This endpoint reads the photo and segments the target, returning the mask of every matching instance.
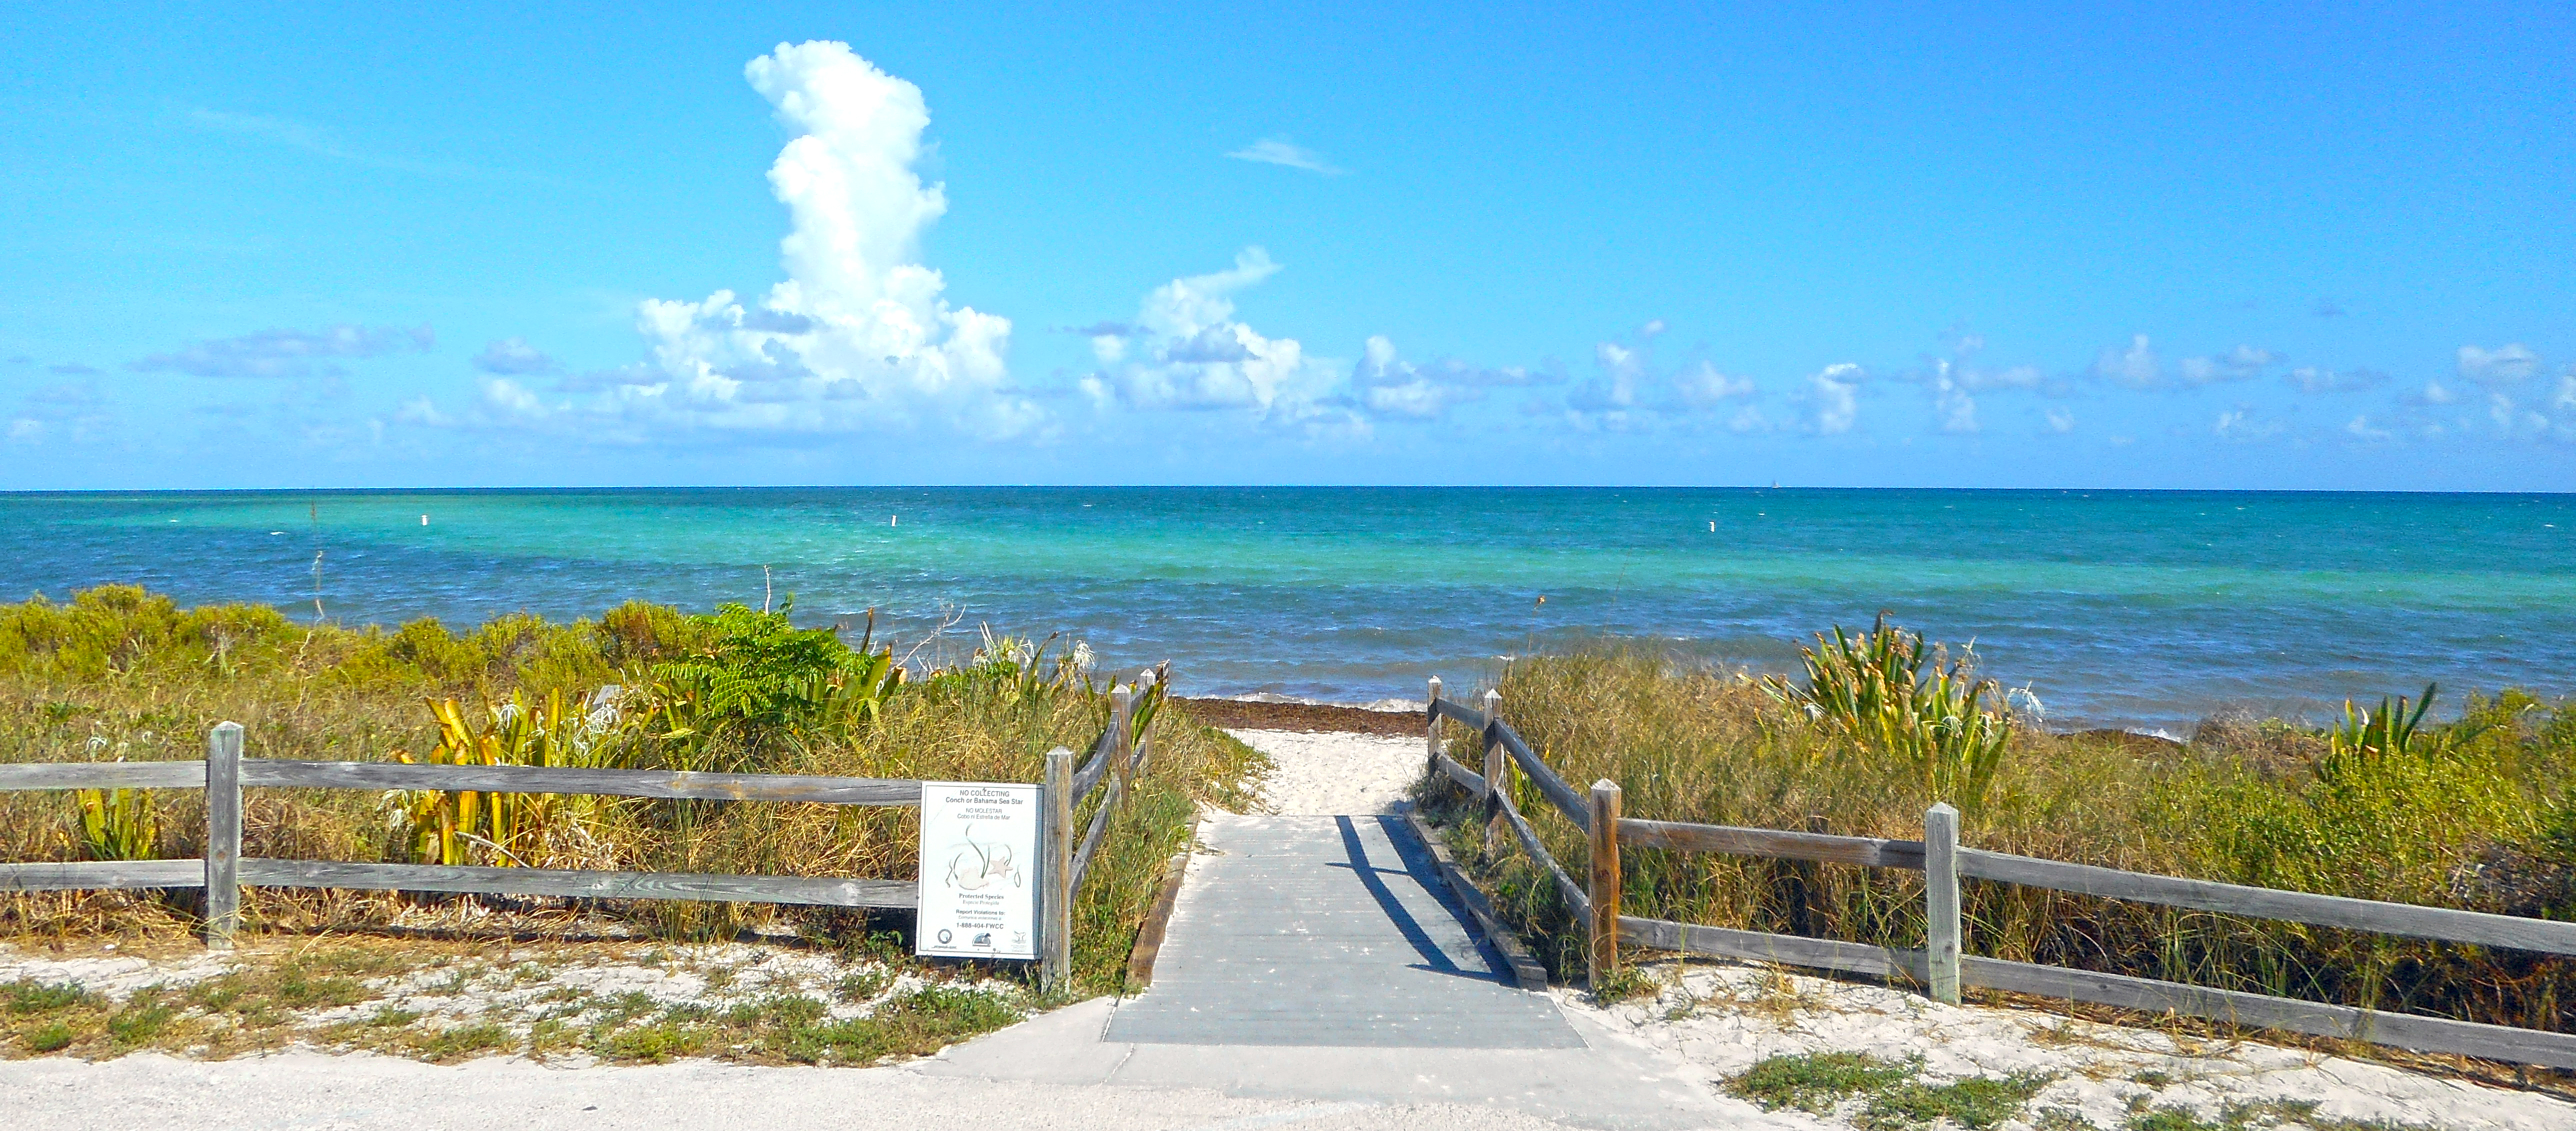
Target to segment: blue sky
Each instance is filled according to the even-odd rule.
[[[2576,490],[2576,10],[2558,6],[2270,7],[2243,15],[2143,6],[1805,11],[1697,6],[1581,16],[1476,6],[1317,16],[1265,8],[1020,11],[746,4],[654,15],[458,5],[397,9],[12,6],[0,12],[0,250],[0,488],[813,483],[1618,483]]]

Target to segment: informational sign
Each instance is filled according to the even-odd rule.
[[[1042,788],[1032,783],[923,782],[916,955],[928,956],[1005,959],[1037,959],[1036,916]]]

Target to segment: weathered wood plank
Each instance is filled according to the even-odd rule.
[[[1620,832],[1623,842],[1632,847],[1648,847],[1919,870],[1925,866],[1922,842],[1630,818],[1622,818]],[[1968,874],[1963,858],[1961,872]]]
[[[1118,759],[1124,745],[1119,740],[1124,719],[1119,713],[1127,709],[1124,700],[1114,709],[1112,721],[1095,740],[1086,755],[1087,760],[1072,778],[1073,795],[1076,805],[1096,787]]]
[[[174,860],[10,863],[0,865],[0,893],[64,890],[101,890],[205,887],[205,863],[199,859]]]
[[[210,729],[208,739],[207,775],[204,787],[207,821],[201,882],[205,895],[204,932],[209,949],[230,949],[241,920],[239,905],[241,883],[238,874],[243,825],[241,770],[245,728],[234,722],[224,720]]]
[[[1505,723],[1496,728],[1504,748],[1553,805],[1579,828],[1590,833],[1590,810],[1588,798],[1567,783],[1533,753],[1524,740]]]
[[[242,763],[243,786],[582,794],[659,798],[812,803],[918,807],[922,788],[918,780],[644,770],[620,770],[547,767],[426,765],[373,762],[324,762],[246,758]]]
[[[1786,964],[1890,978],[1902,977],[1919,982],[1926,978],[1926,965],[1922,951],[1893,949],[1825,939],[1814,939],[1621,915],[1618,924],[1621,935],[1639,945],[1662,950]]]
[[[1936,803],[1927,809],[1924,819],[1926,894],[1928,989],[1933,999],[1956,1006],[1960,1001],[1963,924],[1956,861],[1959,813],[1947,803]]]
[[[1962,978],[1968,985],[2154,1012],[2170,1011],[2243,1025],[2365,1041],[2430,1053],[2448,1053],[2560,1068],[2576,1068],[2576,1034],[2553,1033],[2407,1014],[2396,1014],[2146,979],[1968,956],[1962,959]]]
[[[1442,697],[1442,682],[1436,675],[1427,679],[1426,717],[1426,760],[1439,756],[1441,748],[1440,706]]]
[[[1073,755],[1069,749],[1058,747],[1045,754],[1043,782],[1039,879],[1041,886],[1037,903],[1041,986],[1049,994],[1062,992],[1070,983],[1073,879],[1072,872]]]
[[[1073,857],[1070,889],[1078,893],[1086,877],[1088,869],[1122,795],[1124,778],[1112,775],[1108,780],[1107,793],[1097,809]]]
[[[1603,778],[1593,784],[1590,795],[1590,838],[1588,887],[1591,909],[1587,916],[1589,940],[1587,984],[1597,992],[1603,987],[1603,978],[1614,975],[1619,965],[1618,924],[1622,878],[1620,867],[1618,825],[1623,790],[1615,783]]]
[[[54,790],[137,788],[203,788],[206,782],[206,763],[201,760],[160,762],[42,763],[0,764],[0,792]]]
[[[1481,796],[1485,793],[1483,776],[1467,768],[1444,754],[1436,755],[1438,768],[1454,782],[1475,796]]]
[[[561,871],[545,869],[325,862],[252,858],[240,861],[241,881],[253,886],[459,892],[611,899],[664,899],[709,902],[746,902],[852,907],[909,908],[917,905],[917,888],[913,882],[874,879],[628,872]]]
[[[2561,922],[2201,881],[2059,862],[1963,847],[1957,851],[1960,875],[2086,894],[2235,914],[2439,940],[2576,955],[2576,923]]]
[[[1136,942],[1132,948],[1128,968],[1129,988],[1144,987],[1152,982],[1155,967],[1190,859],[1190,853],[1186,850],[1174,855],[1167,861],[1162,879],[1157,885],[1155,898],[1139,928]],[[1192,836],[1185,844],[1195,843],[1195,829]]]
[[[1433,706],[1436,712],[1481,733],[1488,725],[1487,716],[1481,711],[1453,700],[1439,699],[1434,701]]]

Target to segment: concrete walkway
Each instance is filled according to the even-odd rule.
[[[1743,1103],[1719,1097],[1679,1058],[1560,1011],[1552,997],[1518,990],[1498,957],[1475,941],[1424,850],[1395,815],[1213,818],[1200,828],[1203,846],[1181,891],[1150,989],[1126,1000],[1094,999],[958,1047],[909,1068],[925,1075],[1068,1085],[1114,1085],[1263,1099],[1484,1109],[1499,1127],[1535,1117],[1554,1127],[1653,1128],[1784,1126]]]
[[[1177,903],[1149,993],[1120,1005],[1106,1032],[1113,1042],[1211,1045],[1487,1048],[1581,1048],[1582,1042],[1549,999],[1517,990],[1466,927],[1428,855],[1394,815],[1220,818],[1201,826],[1201,843],[1217,854],[1197,857]]]

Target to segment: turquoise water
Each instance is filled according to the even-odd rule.
[[[1974,642],[1987,672],[2039,696],[2054,726],[2113,724],[2181,730],[2214,710],[2314,711],[2348,696],[2509,685],[2576,693],[2576,496],[2271,493],[1608,489],[852,489],[0,494],[0,596],[135,581],[190,602],[255,599],[310,616],[318,549],[324,610],[342,622],[391,622],[430,614],[457,625],[522,608],[557,618],[593,614],[631,596],[701,609],[728,599],[760,604],[765,580],[815,624],[878,609],[881,628],[910,643],[953,614],[942,648],[968,647],[979,623],[1019,634],[1071,633],[1120,668],[1171,659],[1179,688],[1195,694],[1268,693],[1336,701],[1420,698],[1426,674],[1472,684],[1507,656],[1604,635],[1650,638],[1688,656],[1774,671],[1794,662],[1796,641],[1831,624],[1864,625],[1881,609],[1939,639]]]

